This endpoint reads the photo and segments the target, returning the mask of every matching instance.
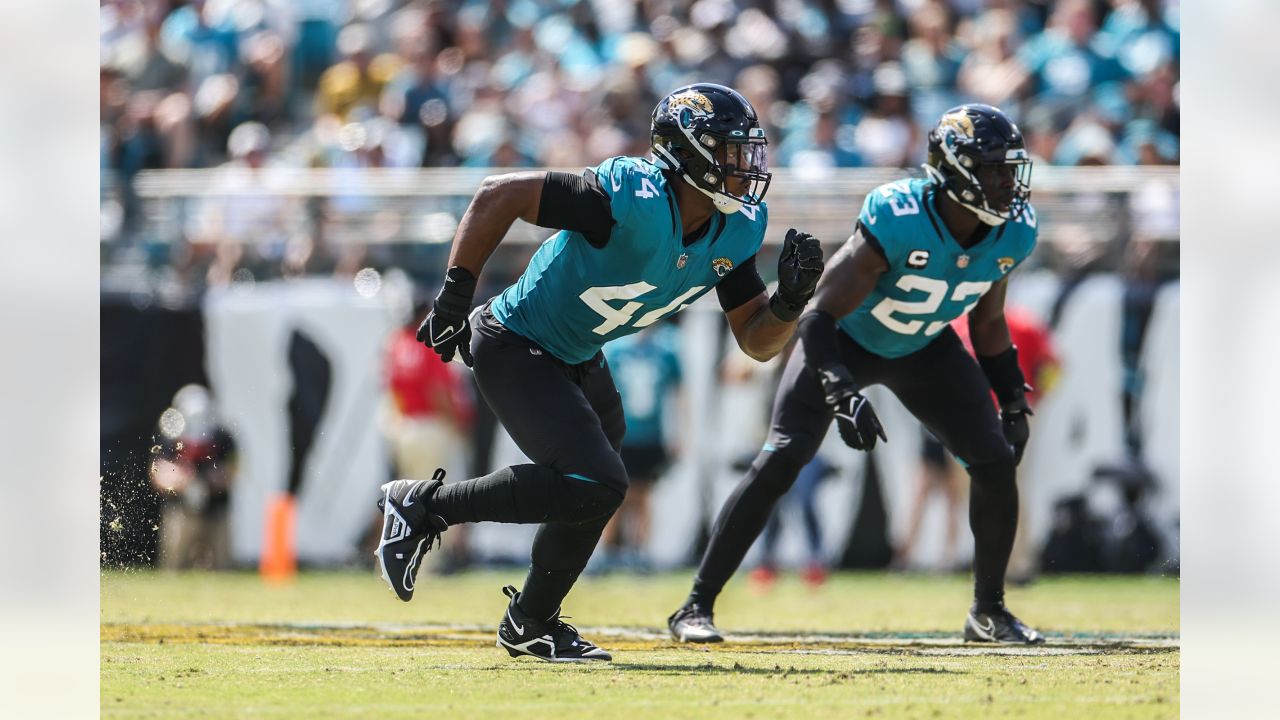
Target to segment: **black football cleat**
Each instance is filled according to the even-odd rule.
[[[965,622],[964,639],[968,642],[988,642],[1004,644],[1021,644],[1028,645],[1045,643],[1045,639],[1043,635],[1025,624],[1010,612],[1001,604],[997,612],[979,612],[972,608]]]
[[[503,619],[499,625],[497,635],[497,646],[506,649],[511,657],[530,656],[549,662],[570,662],[611,661],[611,655],[591,642],[582,638],[575,627],[563,621],[559,612],[548,620],[540,621],[528,616],[519,608],[517,601],[520,594],[514,586],[508,585],[502,590],[511,599]]]
[[[421,556],[439,542],[440,534],[449,526],[443,518],[426,510],[423,499],[431,497],[437,487],[443,485],[444,469],[438,469],[431,480],[398,480],[381,485],[383,496],[377,502],[384,515],[381,541],[375,553],[378,559],[382,576],[401,601],[407,602],[412,599]]]
[[[697,603],[683,606],[668,618],[669,629],[674,639],[680,642],[699,643],[718,643],[724,640],[723,636],[714,625],[712,613],[705,610]]]

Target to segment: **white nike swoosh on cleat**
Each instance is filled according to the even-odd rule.
[[[507,615],[508,621],[510,624],[516,631],[519,635],[523,635],[525,631],[523,627],[515,623],[508,609]]]
[[[986,619],[986,626],[980,623],[971,615],[969,619],[971,625],[974,629],[976,634],[989,641],[996,641],[994,633],[994,622],[989,618]]]

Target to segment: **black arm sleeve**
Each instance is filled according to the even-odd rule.
[[[716,286],[717,296],[722,309],[726,313],[737,308],[766,290],[764,283],[760,277],[756,268],[756,256],[753,255],[729,272]]]
[[[864,242],[881,256],[888,265],[888,260],[887,255],[880,241],[866,227],[859,219],[855,227],[855,233],[861,236]]]
[[[1016,346],[1011,345],[1008,349],[994,356],[977,356],[977,360],[1001,404],[1005,405],[1016,401],[1024,395],[1026,382],[1018,362]]]
[[[602,248],[607,244],[614,223],[611,211],[610,197],[601,188],[594,172],[588,169],[582,176],[559,172],[548,172],[542,190],[536,224],[541,227],[563,229],[581,233],[593,247]]]
[[[815,309],[807,312],[800,318],[797,329],[797,334],[803,344],[807,366],[818,369],[841,362],[838,349],[836,319],[830,314],[822,310]]]

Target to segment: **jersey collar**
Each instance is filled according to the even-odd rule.
[[[683,248],[687,248],[701,241],[710,235],[712,245],[719,236],[727,223],[725,213],[715,212],[710,219],[689,238],[684,238],[682,230],[682,220],[678,204],[676,202],[672,183],[680,181],[664,171],[663,174],[666,179],[666,198],[669,204],[673,225],[673,233],[679,240]]]
[[[965,247],[955,238],[937,213],[935,205],[937,201],[937,189],[935,184],[929,183],[927,191],[928,195],[924,200],[925,211],[938,236],[943,240],[944,244],[952,244],[961,252],[970,252],[978,250],[982,245],[994,238],[998,238],[1003,233],[1004,227],[994,228],[983,223],[979,224],[978,231],[985,230],[985,234],[971,246]]]

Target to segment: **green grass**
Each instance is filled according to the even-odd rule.
[[[286,587],[265,586],[255,575],[124,572],[103,575],[101,708],[104,717],[496,717],[548,712],[572,716],[728,718],[916,717],[1129,718],[1178,716],[1178,583],[1156,578],[1051,578],[1009,593],[1010,607],[1051,636],[1044,649],[969,647],[958,640],[970,590],[966,578],[862,574],[839,574],[818,591],[788,580],[762,595],[740,580],[731,584],[717,606],[717,622],[731,641],[711,648],[676,645],[660,636],[666,616],[687,593],[689,574],[584,579],[565,602],[573,622],[616,656],[610,666],[564,666],[510,659],[493,645],[492,633],[506,602],[498,587],[521,579],[518,571],[422,579],[414,603],[400,604],[373,573],[308,573]]]

